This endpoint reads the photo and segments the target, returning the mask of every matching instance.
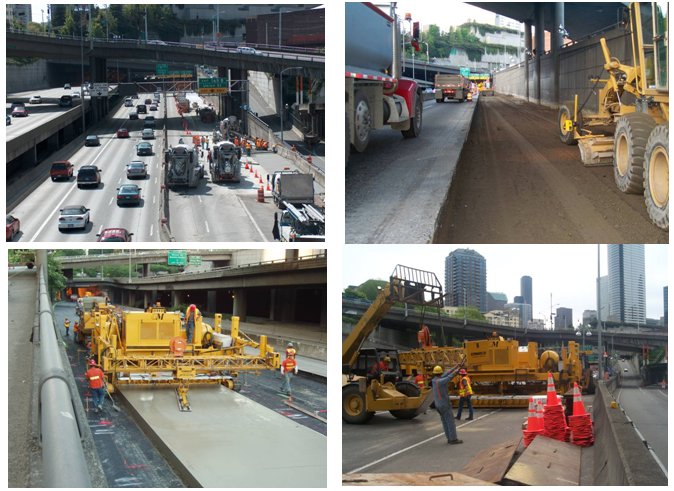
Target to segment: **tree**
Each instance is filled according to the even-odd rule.
[[[67,283],[67,278],[63,275],[60,262],[57,260],[58,254],[56,253],[47,253],[48,280],[47,278],[50,298],[55,299],[57,293],[65,290]]]

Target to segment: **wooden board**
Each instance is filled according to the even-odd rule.
[[[342,486],[493,486],[493,483],[480,480],[456,472],[446,473],[433,473],[425,472],[423,473],[374,473],[344,474],[342,478]]]
[[[465,475],[489,482],[496,483],[502,480],[508,469],[512,460],[513,456],[520,444],[521,438],[517,438],[486,449],[478,453],[461,471]]]
[[[578,486],[580,479],[580,470],[581,448],[573,444],[552,439],[538,435],[524,451],[517,461],[504,477],[508,480],[525,485],[550,486],[555,485]]]

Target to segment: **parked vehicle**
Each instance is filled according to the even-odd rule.
[[[314,204],[314,198],[313,176],[309,174],[302,174],[298,171],[283,170],[274,172],[272,176],[272,194],[274,202],[279,208],[283,209],[286,202],[294,205],[307,204]]]

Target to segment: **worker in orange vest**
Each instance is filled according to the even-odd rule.
[[[468,376],[467,372],[463,367],[459,371],[460,380],[459,385],[459,397],[458,412],[456,417],[457,421],[461,419],[462,409],[465,401],[469,412],[469,416],[466,420],[473,420],[473,408],[471,398],[473,394],[470,377]]]
[[[70,324],[70,320],[66,317],[64,321],[64,324],[65,334],[67,338],[69,335]]]
[[[294,357],[288,357],[281,363],[281,373],[284,377],[280,392],[287,394],[288,396],[292,396],[291,389],[291,380],[292,376],[297,374],[298,370],[297,363]]]
[[[92,393],[93,404],[95,412],[99,412],[102,408],[105,392],[105,386],[104,373],[97,365],[95,361],[92,358],[89,362],[90,367],[85,374],[85,378],[89,381],[89,387]]]
[[[185,318],[186,333],[187,343],[189,344],[193,342],[193,337],[197,318],[201,317],[201,314],[198,308],[194,304],[190,304],[187,310]]]
[[[425,379],[423,375],[424,374],[418,373],[414,376],[414,383],[422,390],[425,386]]]

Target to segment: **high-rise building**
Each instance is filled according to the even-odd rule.
[[[513,302],[514,303],[525,304],[524,297],[520,295],[514,297]]]
[[[486,259],[475,251],[470,249],[458,249],[451,252],[445,259],[445,291],[447,295],[445,299],[445,305],[459,307],[464,305],[478,308],[480,312],[487,312],[486,265]]]
[[[666,287],[663,287],[664,313],[664,324],[663,324],[665,328],[668,328],[668,286],[664,286]]]
[[[508,303],[507,295],[503,293],[499,292],[487,292],[487,311],[503,310],[506,303]]]
[[[523,303],[533,306],[532,295],[532,278],[529,276],[522,276],[520,282],[520,294],[523,298]]]
[[[597,311],[595,310],[585,310],[583,311],[582,320],[582,324],[585,326],[589,326],[597,321]]]
[[[20,24],[25,28],[32,19],[32,4],[6,4],[6,14],[8,22],[16,22]]]
[[[560,307],[556,309],[555,326],[555,330],[573,328],[573,311],[569,308]]]
[[[646,325],[645,276],[644,244],[608,244],[608,268],[609,276],[608,295],[609,305],[608,320],[625,323]]]

